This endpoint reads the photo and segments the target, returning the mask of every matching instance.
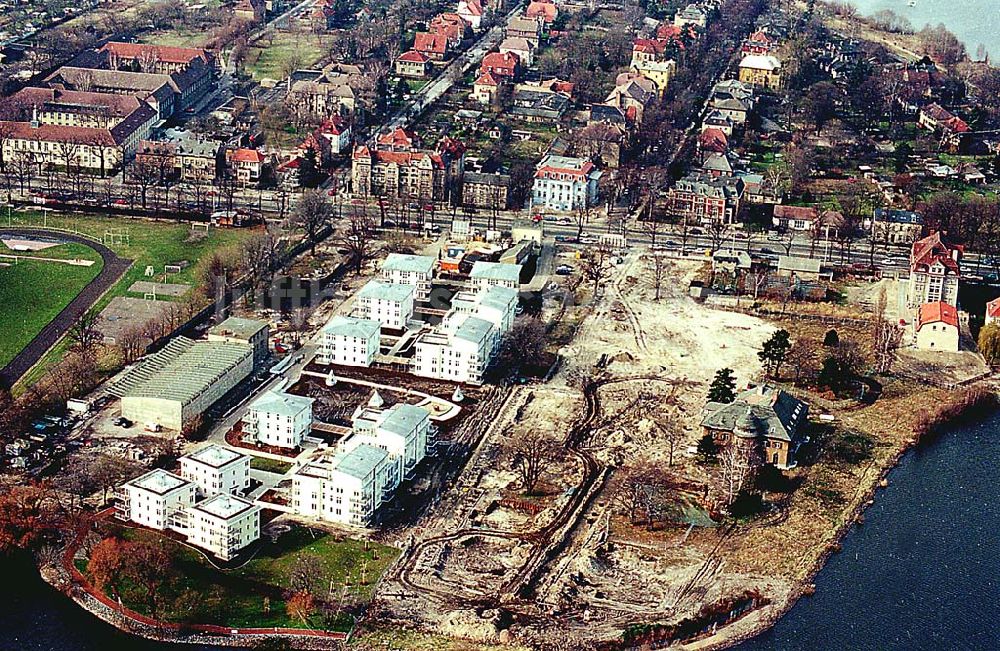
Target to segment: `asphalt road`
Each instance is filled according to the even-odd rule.
[[[38,237],[82,244],[96,250],[103,260],[103,269],[55,318],[51,320],[19,354],[0,371],[0,385],[11,387],[26,373],[65,335],[75,322],[85,314],[109,288],[117,282],[131,265],[133,261],[120,258],[109,248],[97,242],[83,237],[46,230],[20,228],[16,229],[0,228],[0,236]]]

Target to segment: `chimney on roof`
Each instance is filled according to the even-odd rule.
[[[32,118],[30,123],[31,127],[37,129],[40,125],[37,114],[37,105],[32,107]]]

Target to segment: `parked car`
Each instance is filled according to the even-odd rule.
[[[124,417],[120,417],[115,420],[113,424],[118,427],[125,429],[129,428],[133,425],[132,421]]]

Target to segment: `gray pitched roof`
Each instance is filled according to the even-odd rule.
[[[419,424],[429,417],[429,413],[426,409],[416,406],[404,403],[398,403],[387,410],[385,418],[381,424],[380,428],[390,432],[404,436],[410,432]]]
[[[490,262],[486,261],[476,261],[473,266],[470,274],[470,278],[477,279],[499,280],[511,282],[519,283],[520,279],[521,265]]]
[[[705,406],[702,424],[706,429],[731,432],[740,437],[764,437],[792,442],[797,438],[801,424],[807,419],[808,405],[784,391],[768,385],[761,386],[741,392],[731,404],[710,402]]]
[[[482,341],[489,335],[493,328],[493,324],[483,319],[476,317],[469,317],[462,322],[456,330],[454,336],[458,338],[478,344]]]
[[[250,409],[287,416],[295,416],[303,410],[311,407],[315,399],[273,390],[265,393],[251,403]]]

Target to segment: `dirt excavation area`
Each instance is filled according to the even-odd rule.
[[[731,367],[740,387],[762,377],[757,351],[777,327],[747,314],[708,308],[688,296],[686,287],[704,270],[702,262],[671,261],[657,300],[648,256],[633,251],[611,270],[594,302],[586,280],[578,286],[578,302],[567,309],[566,319],[581,319],[572,340],[560,350],[560,369],[547,383],[511,387],[499,401],[461,476],[417,526],[401,533],[395,542],[405,549],[398,567],[387,575],[373,607],[376,620],[397,622],[484,643],[514,642],[533,648],[588,648],[596,642],[618,642],[627,628],[653,622],[673,622],[698,615],[706,605],[738,609],[786,599],[791,583],[752,572],[735,572],[726,567],[725,554],[744,531],[714,523],[703,507],[710,472],[696,462],[694,450],[701,434],[700,420],[710,381],[720,368]],[[527,489],[525,467],[540,447],[541,469]]]

